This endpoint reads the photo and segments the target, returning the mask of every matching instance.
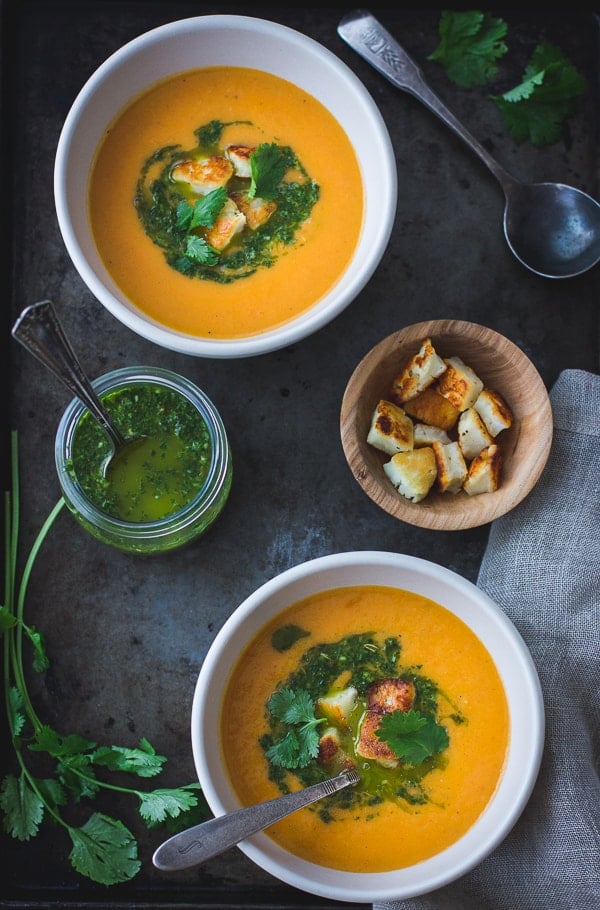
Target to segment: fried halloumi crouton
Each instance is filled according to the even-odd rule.
[[[493,492],[499,488],[502,462],[501,452],[498,445],[494,443],[481,451],[473,460],[469,466],[468,475],[463,485],[463,489],[470,495]]]
[[[376,733],[384,713],[372,710],[366,712],[361,724],[359,737],[356,747],[356,754],[363,758],[377,761],[386,767],[393,768],[397,767],[400,762],[397,756],[385,741],[378,738]]]
[[[316,708],[319,715],[326,717],[329,722],[339,727],[349,727],[349,719],[357,703],[358,693],[355,687],[350,686],[329,696],[319,698],[316,704]]]
[[[376,710],[380,713],[389,713],[393,711],[409,711],[414,701],[415,693],[414,685],[411,681],[400,678],[386,678],[372,683],[367,690],[367,710]]]
[[[489,433],[485,424],[473,406],[462,412],[458,422],[458,440],[464,457],[468,462],[476,456],[485,448],[492,444],[493,438]]]
[[[325,728],[319,739],[318,747],[317,762],[332,771],[355,768],[355,764],[350,755],[344,750],[339,732],[334,726]]]
[[[239,192],[231,193],[231,198],[235,201],[239,209],[245,214],[248,227],[252,230],[256,230],[261,226],[266,223],[277,208],[277,204],[273,201],[255,197],[249,200],[246,193]]]
[[[433,383],[447,368],[445,362],[436,352],[429,338],[424,338],[417,353],[408,360],[403,369],[393,380],[391,391],[393,400],[401,404],[409,399],[413,398]]]
[[[420,423],[414,424],[413,440],[414,448],[425,446],[431,446],[433,442],[438,442],[446,445],[452,441],[445,430],[438,427]]]
[[[384,740],[379,739],[376,733],[383,715],[398,711],[408,712],[414,703],[414,686],[412,682],[398,678],[391,678],[377,681],[371,684],[367,692],[367,710],[362,720],[356,750],[357,754],[363,758],[375,760],[386,767],[397,767],[400,762],[397,756]]]
[[[430,387],[402,405],[405,412],[420,422],[448,431],[454,427],[459,417],[459,410],[447,399],[434,388]]]
[[[178,182],[186,183],[197,195],[207,195],[214,190],[227,184],[233,175],[234,169],[232,164],[223,156],[215,155],[210,157],[184,160],[175,165],[171,172],[172,179]]]
[[[437,470],[435,456],[432,447],[423,447],[395,454],[389,462],[383,465],[384,471],[391,482],[404,497],[415,503],[420,502],[428,493],[436,480]]]
[[[438,391],[461,412],[472,406],[483,389],[485,385],[470,366],[466,365],[457,355],[444,359],[447,369],[440,377],[437,384]]]
[[[454,441],[446,445],[435,442],[432,445],[436,461],[437,469],[436,487],[442,492],[457,493],[461,490],[468,473],[467,466],[458,442]]]
[[[206,233],[206,240],[213,248],[219,251],[223,250],[231,242],[235,235],[241,232],[244,228],[246,221],[245,215],[238,209],[235,203],[232,199],[228,198],[219,213],[212,227]]]
[[[225,150],[225,155],[233,166],[236,176],[243,178],[251,178],[252,174],[251,169],[250,157],[256,151],[256,147],[250,147],[242,145],[235,145],[231,144]]]
[[[496,437],[501,431],[510,427],[513,420],[513,415],[510,408],[500,394],[490,389],[484,388],[475,401],[473,406],[483,421],[486,427],[488,432],[492,437]]]
[[[392,455],[402,451],[407,451],[413,448],[414,425],[412,421],[402,408],[388,401],[382,399],[378,403],[373,414],[367,440],[369,444],[388,454]]]

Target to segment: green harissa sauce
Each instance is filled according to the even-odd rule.
[[[104,463],[113,450],[107,435],[89,413],[85,413],[77,426],[73,441],[71,470],[85,495],[95,506],[112,517],[129,522],[145,522],[163,519],[181,510],[198,494],[204,483],[211,465],[212,445],[208,429],[202,417],[192,403],[175,391],[156,384],[136,384],[102,396],[103,404],[127,440],[145,437],[119,454],[104,477]]]
[[[214,120],[194,130],[197,145],[188,151],[175,144],[155,150],[143,164],[137,184],[134,201],[139,219],[148,237],[163,250],[165,258],[170,267],[187,276],[226,284],[251,275],[259,269],[273,266],[281,249],[295,243],[298,229],[309,217],[321,193],[318,184],[310,177],[290,146],[261,145],[253,156],[256,176],[256,196],[275,202],[277,207],[266,223],[254,230],[247,227],[220,254],[204,242],[205,225],[190,226],[191,210],[200,198],[187,187],[171,178],[173,167],[183,159],[225,154],[220,144],[224,127],[233,125]],[[251,178],[241,178],[234,175],[226,186],[227,194],[249,191]]]
[[[325,822],[333,821],[336,810],[349,810],[361,806],[376,806],[385,801],[393,801],[405,807],[426,804],[429,800],[424,780],[432,770],[446,766],[445,752],[435,753],[418,765],[401,764],[392,771],[373,760],[366,760],[357,756],[354,747],[363,713],[366,707],[366,693],[371,683],[389,677],[400,677],[413,683],[415,691],[414,708],[438,721],[440,716],[439,700],[444,699],[446,709],[450,702],[434,681],[420,673],[420,667],[401,667],[401,640],[393,636],[379,643],[371,633],[366,632],[347,636],[335,642],[315,645],[304,652],[297,667],[278,688],[307,691],[316,704],[317,699],[330,694],[341,671],[348,673],[347,683],[358,690],[358,703],[349,720],[350,727],[346,730],[338,729],[342,749],[354,759],[361,777],[361,786],[342,789],[328,798],[327,805],[313,807]],[[285,775],[293,773],[305,787],[331,776],[332,772],[313,759],[307,766],[290,769],[276,766],[267,758],[269,776],[283,792],[288,792]],[[294,641],[309,634],[295,626],[286,626],[275,633],[271,642],[277,650],[286,650]],[[260,744],[265,756],[270,747],[286,733],[286,726],[272,716],[265,705],[265,713],[269,720],[270,731],[261,738]],[[448,717],[456,724],[464,723],[467,719],[452,705]]]

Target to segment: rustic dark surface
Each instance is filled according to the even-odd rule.
[[[181,552],[154,558],[129,556],[95,542],[63,511],[42,550],[28,591],[27,620],[45,633],[51,669],[30,683],[38,714],[62,733],[77,732],[98,742],[134,746],[144,736],[169,759],[159,784],[176,786],[195,780],[189,733],[191,700],[199,667],[216,632],[233,609],[260,584],[291,565],[332,552],[360,549],[390,550],[427,558],[475,581],[489,527],[443,533],[417,529],[392,519],[367,498],[347,469],[339,437],[339,411],[345,384],[358,361],[379,340],[413,321],[450,317],[484,323],[507,336],[527,353],[549,388],[564,367],[598,371],[598,268],[580,277],[556,282],[531,275],[511,255],[501,233],[503,202],[499,186],[479,161],[419,103],[391,86],[337,37],[337,22],[352,6],[305,7],[218,5],[173,0],[57,2],[22,1],[2,4],[2,220],[5,251],[3,281],[3,355],[10,368],[10,395],[3,395],[3,455],[8,452],[8,429],[18,429],[22,496],[21,538],[24,555],[60,494],[53,461],[54,434],[69,394],[45,369],[10,338],[10,326],[24,305],[50,297],[90,376],[129,364],[161,365],[188,376],[210,395],[225,421],[233,451],[235,484],[224,514],[204,538]],[[144,31],[171,20],[210,13],[242,13],[282,22],[316,39],[344,60],[366,84],[386,120],[396,151],[399,180],[398,212],[390,244],[373,279],[346,311],[311,338],[279,352],[237,361],[200,360],[164,350],[129,332],[92,297],[69,261],[56,223],[52,184],[54,155],[62,123],[80,87],[109,54]],[[370,8],[418,61],[431,84],[472,131],[517,178],[565,181],[598,196],[597,21],[591,10],[559,15],[528,11],[502,13],[509,24],[512,50],[491,88],[465,91],[451,85],[440,66],[426,59],[438,44],[439,9],[396,11]],[[190,872],[166,875],[152,868],[151,854],[165,832],[145,832],[131,800],[112,795],[99,801],[103,810],[124,820],[139,839],[142,870],[130,884],[106,889],[77,876],[69,864],[70,841],[62,830],[47,826],[27,845],[2,835],[3,870],[0,895],[3,907],[312,908],[343,906],[298,892],[262,872],[237,848]],[[513,144],[489,95],[517,83],[534,46],[542,39],[558,44],[587,77],[587,92],[559,143],[543,150]],[[5,748],[2,771],[14,770],[11,749]]]

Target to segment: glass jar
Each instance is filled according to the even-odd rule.
[[[191,404],[206,427],[209,453],[206,463],[206,473],[199,490],[187,502],[170,514],[150,520],[125,520],[110,514],[93,501],[83,489],[73,461],[74,442],[82,418],[92,419],[85,405],[75,397],[64,413],[58,428],[55,441],[55,462],[63,497],[70,511],[84,528],[95,537],[105,543],[127,552],[148,554],[168,551],[188,543],[203,534],[219,516],[229,495],[232,479],[232,458],[226,432],[218,411],[204,393],[186,378],[168,370],[155,367],[133,366],[115,370],[94,380],[92,385],[110,414],[110,397],[124,390],[137,389],[142,393],[142,387],[156,387],[157,397],[162,388],[182,397],[182,405]],[[143,414],[139,413],[139,432],[143,432]],[[134,407],[132,413],[132,429],[136,416]],[[119,427],[127,437],[126,429]]]

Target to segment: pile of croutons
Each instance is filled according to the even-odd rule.
[[[499,393],[488,388],[477,374],[457,356],[441,357],[436,351],[430,338],[424,338],[419,348],[393,380],[386,398],[380,400],[373,414],[367,442],[393,457],[382,467],[391,482],[404,497],[416,503],[424,499],[433,487],[441,492],[456,493],[462,490],[471,495],[498,490],[500,483],[502,453],[496,439],[501,432],[511,426],[513,418],[511,409]]]

